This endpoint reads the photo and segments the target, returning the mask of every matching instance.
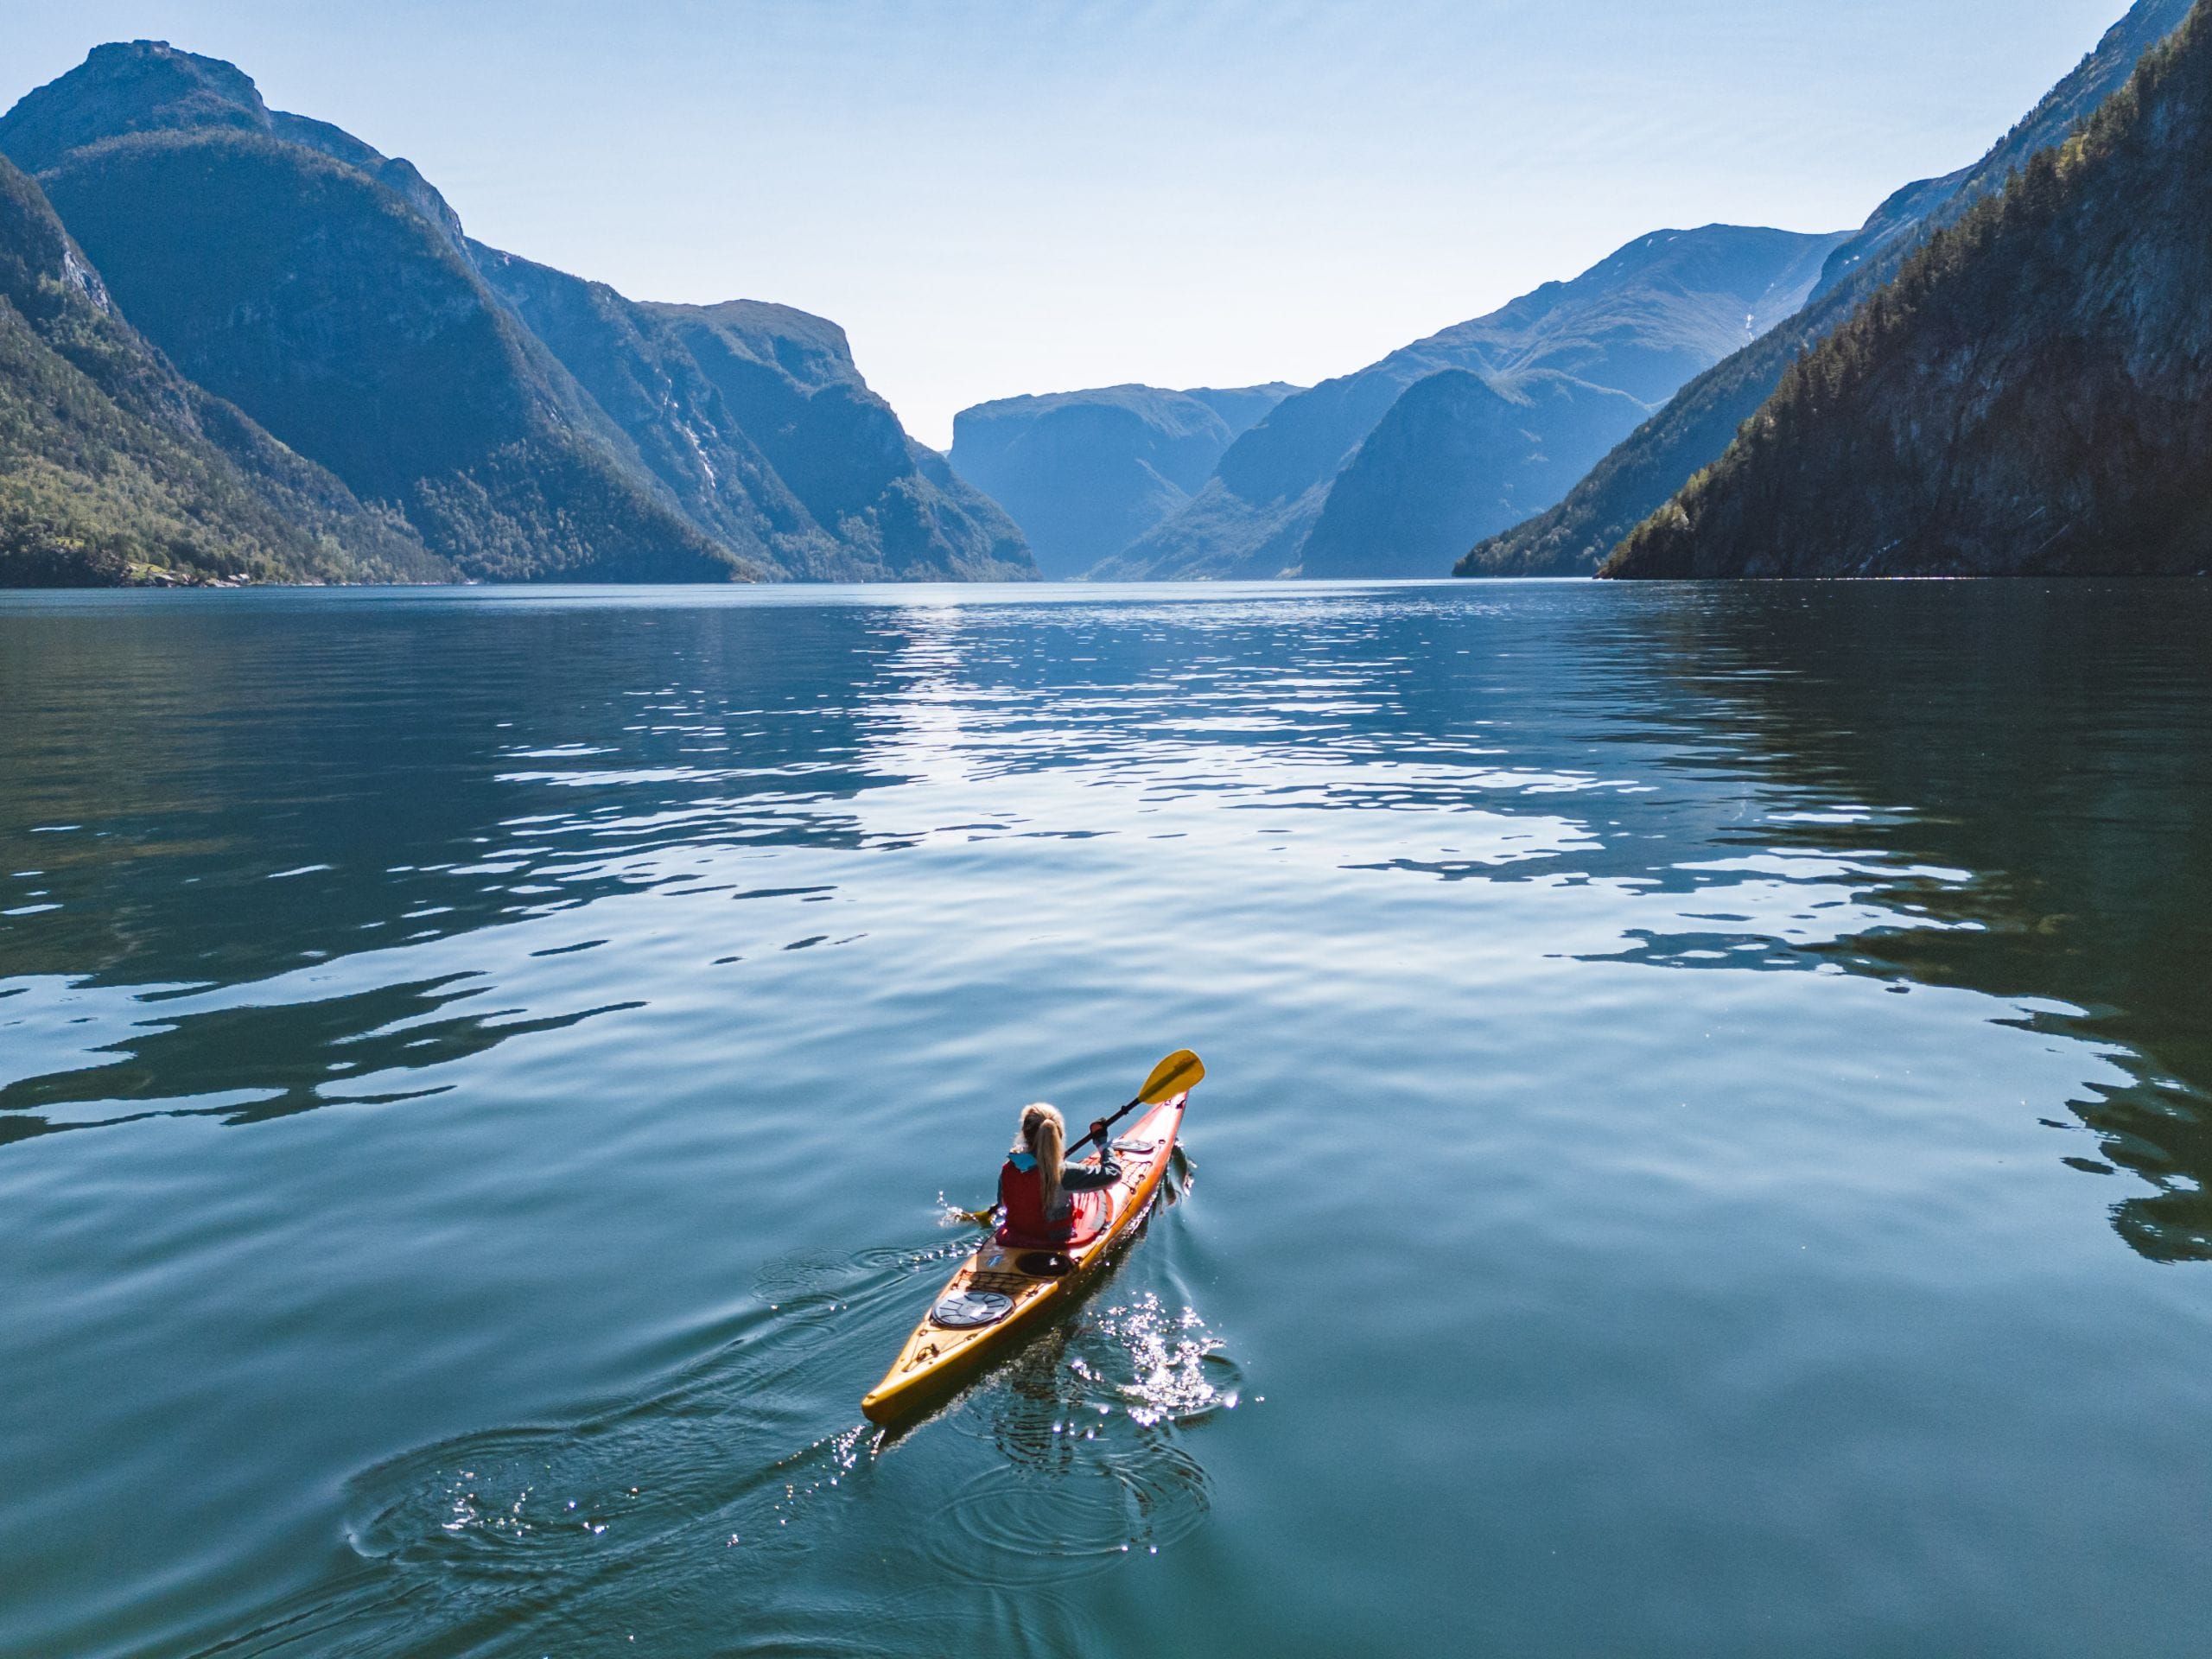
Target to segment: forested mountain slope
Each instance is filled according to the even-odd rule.
[[[2200,573],[2212,568],[2212,221],[2203,208],[2212,168],[2212,17],[2202,5],[2063,148],[2037,152],[2006,189],[1935,236],[1843,326],[1792,369],[1724,455],[1633,532],[1604,567],[1608,576],[1674,576]]]
[[[2188,12],[2190,0],[2139,0],[2086,58],[1978,162],[1949,175],[1907,185],[1885,200],[1857,233],[1831,253],[1813,297],[1800,313],[1691,380],[1548,511],[1474,546],[1455,568],[1459,575],[1587,574],[1641,520],[1726,448],[1739,427],[1776,389],[1791,362],[1847,319],[1863,299],[1892,276],[1929,232],[1964,213],[2037,152],[2064,140],[2075,124],[2125,81],[2143,54],[2169,35]]]
[[[716,580],[752,573],[630,474],[607,441],[612,429],[543,349],[491,295],[442,225],[383,180],[339,156],[318,123],[315,147],[283,137],[248,79],[231,66],[147,41],[97,48],[79,68],[29,94],[0,121],[0,150],[39,168],[39,181],[128,318],[196,384],[235,404],[293,448],[334,471],[359,497],[394,504],[431,548],[469,575],[496,578]]]
[[[396,516],[365,510],[334,477],[279,444],[238,411],[189,384],[120,316],[101,279],[29,176],[0,157],[0,586],[115,584],[130,579],[368,581],[450,579],[451,573]]]

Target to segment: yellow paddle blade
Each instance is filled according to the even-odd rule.
[[[1137,1096],[1145,1104],[1156,1104],[1189,1090],[1205,1076],[1204,1065],[1196,1052],[1180,1049],[1164,1058],[1147,1077]]]

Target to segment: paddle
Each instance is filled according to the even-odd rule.
[[[1194,1087],[1205,1075],[1201,1058],[1190,1050],[1179,1050],[1164,1058],[1154,1067],[1135,1096],[1104,1121],[1106,1129],[1141,1105],[1158,1104]],[[1069,1156],[1099,1137],[1095,1130],[1071,1142],[1066,1148]]]
[[[1190,1050],[1179,1050],[1166,1057],[1154,1068],[1135,1096],[1104,1122],[1107,1129],[1140,1105],[1157,1104],[1189,1090],[1205,1077],[1205,1069],[1201,1058]],[[992,1208],[960,1212],[963,1217],[978,1225],[991,1225]],[[1094,1132],[1086,1134],[1065,1147],[1065,1155],[1070,1157],[1098,1137]]]

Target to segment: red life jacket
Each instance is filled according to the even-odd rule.
[[[1111,1213],[1111,1193],[1107,1191],[1063,1193],[1070,1209],[1066,1217],[1057,1221],[1048,1219],[1043,1211],[1041,1172],[1033,1160],[1027,1168],[1020,1167],[1010,1156],[1000,1172],[999,1198],[1005,1217],[996,1234],[1002,1244],[1049,1246],[1086,1243],[1102,1231]]]

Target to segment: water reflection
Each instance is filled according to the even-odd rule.
[[[2113,1224],[2133,1249],[2157,1261],[2212,1260],[2212,1030],[2202,1001],[2212,964],[2212,683],[2204,653],[2212,613],[2202,584],[1776,588],[1680,607],[1645,660],[1681,694],[1719,701],[1758,736],[1739,753],[1703,760],[1825,801],[1717,833],[1793,862],[1858,856],[1849,901],[1867,913],[1829,938],[1795,947],[1859,974],[2041,1001],[2026,1024],[2101,1042],[2131,1082],[2091,1087],[2071,1103],[2109,1160],[2155,1188],[2117,1202]],[[1761,935],[1714,944],[1764,952],[1777,941]]]
[[[108,1063],[26,1077],[0,1087],[0,1111],[22,1114],[0,1119],[0,1141],[44,1128],[95,1127],[134,1120],[134,1103],[188,1100],[195,1104],[164,1108],[179,1114],[218,1116],[232,1124],[260,1122],[329,1103],[385,1104],[440,1094],[449,1084],[401,1087],[405,1074],[457,1062],[511,1037],[560,1030],[597,1014],[642,1005],[633,1001],[530,1018],[518,1007],[448,1014],[448,1007],[486,995],[468,973],[454,973],[423,982],[391,983],[326,998],[241,1004],[218,992],[162,999],[158,1018],[132,1020],[132,1029],[155,1033],[102,1046]],[[64,989],[52,998],[60,1008],[80,1005]]]
[[[0,1163],[14,1332],[0,1355],[50,1437],[0,1465],[22,1498],[0,1522],[45,1651],[621,1650],[642,1630],[675,1651],[1114,1651],[1115,1598],[1180,1590],[1179,1618],[1295,1644],[1391,1595],[1453,1631],[1466,1587],[1392,1577],[1443,1540],[1484,1539],[1547,1631],[1588,1587],[1541,1577],[1606,1535],[1624,1573],[1656,1537],[1773,1585],[1769,1540],[1910,1580],[1886,1524],[1815,1537],[1821,1514],[1932,1514],[1961,1483],[1918,1489],[1974,1425],[1900,1432],[1986,1382],[1948,1322],[2070,1351],[2085,1388],[2126,1274],[2212,1255],[2212,1033],[2201,1008],[2212,901],[2212,603],[2198,588],[1611,588],[1537,586],[1002,595],[187,595],[0,605]],[[1185,1040],[1223,1058],[1191,1133],[1236,1150],[1218,1195],[1168,1215],[1081,1312],[919,1433],[878,1445],[853,1408],[969,1235],[938,1226],[929,1193],[976,1205],[1020,1097],[1085,1103]],[[2031,1306],[1987,1261],[2020,1216],[2068,1248]],[[1789,1456],[1806,1403],[1861,1386],[1836,1465]],[[1982,1494],[1923,1528],[1984,1541],[1986,1515],[2043,1512]],[[1558,1650],[1667,1650],[1625,1618]],[[1748,1512],[1809,1473],[1828,1506]],[[1681,1594],[1678,1560],[1655,1565],[1637,1606]],[[2080,1489],[2059,1433],[2042,1491]],[[1313,1340],[1310,1305],[1371,1346]],[[2163,1306],[2132,1332],[2187,1346]],[[1438,1438],[1433,1423],[1467,1409],[1486,1432]],[[1805,1592],[1814,1629],[1850,1586]],[[2129,1420],[2152,1455],[2166,1407]],[[1342,1619],[1308,1624],[1343,1573]]]
[[[502,613],[497,624],[467,607],[340,604],[199,613],[144,607],[2,618],[0,772],[12,785],[0,830],[0,862],[48,907],[0,921],[0,944],[12,972],[90,976],[99,983],[261,979],[299,963],[517,921],[683,876],[664,861],[674,850],[766,843],[852,844],[854,821],[836,804],[898,779],[857,766],[856,713],[891,643],[863,609],[826,609],[799,631],[759,610],[623,620],[555,605]]]
[[[475,963],[425,974],[408,960],[442,939],[532,922],[623,893],[817,900],[830,895],[734,880],[730,852],[783,847],[896,852],[942,841],[1141,835],[1147,807],[1202,800],[1223,815],[1172,833],[1247,834],[1249,813],[1281,824],[1280,856],[1445,880],[1611,882],[1627,893],[1706,895],[1665,929],[1630,925],[1600,957],[1728,969],[1824,966],[2091,1010],[2068,1026],[2118,1044],[2138,1081],[2076,1103],[2113,1163],[2153,1184],[2115,1213],[2130,1243],[2161,1259],[2212,1254],[2212,1132],[2201,1109],[2212,1048],[2199,1007],[2212,895],[2202,594],[2008,589],[1749,591],[1559,603],[1535,633],[1518,608],[1455,593],[1015,606],[618,608],[550,604],[63,608],[0,619],[0,772],[11,784],[0,830],[0,1023],[18,1058],[0,1077],[0,1138],[183,1109],[247,1122],[332,1100],[391,1098],[441,1061],[627,1005],[440,1012],[501,991]],[[1095,816],[1054,823],[991,805],[993,784],[1044,773],[1091,795]],[[1389,828],[1389,815],[1452,815],[1452,841],[1424,855]],[[303,969],[367,954],[391,965],[334,994]],[[977,817],[931,823],[906,802],[964,794]],[[799,950],[857,937],[817,929],[754,946]]]

